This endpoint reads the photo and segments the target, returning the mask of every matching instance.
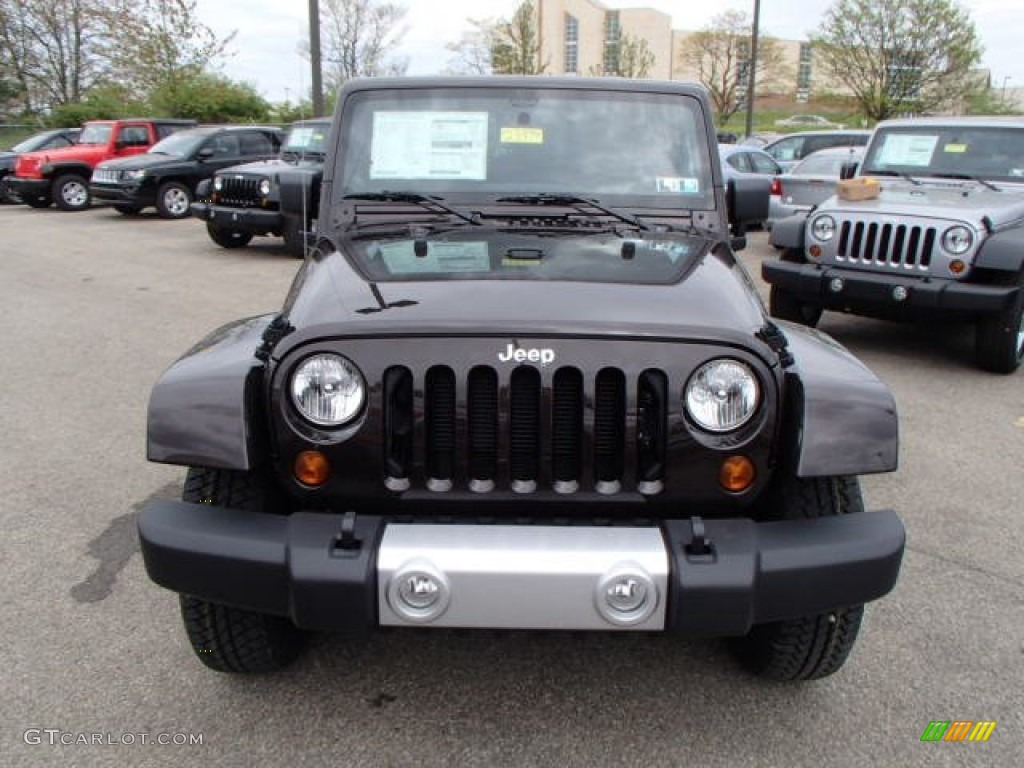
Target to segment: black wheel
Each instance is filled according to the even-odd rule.
[[[863,616],[863,605],[851,605],[823,614],[757,625],[745,636],[731,641],[732,649],[738,660],[748,671],[765,678],[783,681],[818,679],[832,674],[842,667],[854,646]],[[850,477],[820,478],[802,478],[790,477],[781,482],[775,495],[776,508],[784,519],[813,518],[844,514],[862,513],[864,508],[858,480]]]
[[[282,232],[286,252],[294,257],[301,258],[305,257],[305,241],[302,224],[300,219],[291,217],[285,217]]]
[[[998,373],[1012,373],[1019,368],[1024,358],[1024,284],[1021,284],[1017,299],[1013,307],[1008,311],[998,315],[980,319],[977,326],[975,347],[977,363],[982,369]]]
[[[187,218],[190,214],[190,207],[192,200],[192,192],[186,185],[175,181],[164,182],[157,190],[156,206],[158,213],[162,218],[171,219]]]
[[[51,192],[53,200],[60,209],[67,211],[79,211],[87,209],[91,203],[91,196],[88,186],[88,181],[80,175],[71,173],[59,176],[53,182]]]
[[[249,244],[253,237],[252,234],[235,230],[225,229],[218,228],[208,221],[207,226],[208,234],[213,241],[222,247],[230,249],[243,247]]]
[[[268,615],[215,603],[187,595],[180,595],[183,622],[188,638],[197,657],[208,667],[217,671],[233,673],[263,673],[275,671],[291,663],[301,652],[306,634],[299,630],[286,618]],[[192,467],[187,474],[183,494],[184,501],[208,503],[231,508],[262,511],[271,495],[250,473]]]
[[[812,327],[816,327],[823,313],[823,308],[802,302],[784,290],[773,285],[770,289],[769,302],[769,313],[774,317]]]
[[[23,202],[33,208],[42,209],[48,208],[52,203],[52,197],[47,193],[39,194],[25,196],[21,198]]]
[[[132,216],[137,215],[141,212],[141,207],[128,204],[116,204],[112,207],[119,213],[125,216]]]

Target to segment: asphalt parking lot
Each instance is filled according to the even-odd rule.
[[[5,579],[0,614],[9,639],[0,646],[3,765],[99,765],[672,766],[1021,765],[1024,741],[1024,370],[1009,378],[978,372],[971,364],[973,329],[955,325],[900,326],[828,314],[822,326],[868,363],[894,390],[902,416],[900,471],[862,480],[868,506],[899,510],[910,535],[901,579],[893,595],[871,606],[851,661],[834,677],[801,685],[768,684],[747,678],[717,643],[659,637],[506,633],[390,632],[358,645],[321,635],[297,664],[277,676],[239,679],[206,671],[187,646],[173,595],[149,583],[137,551],[134,516],[145,499],[177,495],[185,470],[145,462],[145,409],[151,385],[171,361],[211,329],[237,317],[276,310],[298,265],[270,238],[235,252],[215,247],[197,221],[164,221],[147,214],[129,221],[107,208],[73,214],[0,205],[0,378],[3,382],[0,561]],[[931,720],[990,720],[998,723],[987,743],[920,743],[922,733]],[[772,257],[764,235],[757,232],[743,257],[756,278],[760,259]],[[163,735],[201,735],[202,744],[142,744]]]

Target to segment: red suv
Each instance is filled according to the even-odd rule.
[[[141,153],[160,140],[181,129],[197,125],[194,120],[140,118],[136,119],[102,120],[88,122],[84,125],[77,145],[55,150],[31,152],[19,156],[13,176],[8,177],[9,188],[25,203],[35,208],[44,208],[55,202],[63,210],[72,211],[86,209],[90,204],[89,179],[95,166],[102,161]]]

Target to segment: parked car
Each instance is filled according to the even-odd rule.
[[[759,179],[765,182],[765,193],[769,194],[771,185],[775,177],[782,173],[781,167],[771,156],[756,147],[740,144],[719,144],[718,148],[723,170],[723,174],[726,179],[749,178]],[[766,220],[751,222],[750,226],[761,227],[766,226],[779,215],[771,209],[772,198],[769,198],[769,214]]]
[[[81,128],[61,128],[40,132],[13,146],[8,150],[0,151],[0,203],[19,202],[17,198],[10,193],[7,182],[7,177],[14,172],[15,164],[17,156],[24,153],[42,150],[51,150],[76,144]]]
[[[805,217],[794,217],[776,223],[770,241],[784,251],[780,261],[763,263],[762,274],[771,287],[771,313],[776,317],[815,326],[825,309],[894,320],[960,318],[976,322],[975,355],[979,367],[1005,374],[1018,370],[1024,355],[1024,118],[968,117],[937,117],[887,121],[878,125],[855,178]]]
[[[770,225],[783,218],[796,214],[805,214],[835,194],[836,184],[844,171],[854,172],[863,158],[864,149],[860,147],[835,147],[814,152],[798,163],[788,172],[776,178],[773,182],[771,190],[772,199]]]
[[[324,160],[331,123],[330,119],[301,120],[291,126],[281,148],[280,157],[274,160],[231,167],[215,174],[212,179],[200,183],[197,192],[198,200],[191,205],[192,215],[205,222],[210,238],[223,248],[245,247],[255,235],[283,236],[286,251],[299,258],[305,254],[307,234],[314,229]]]
[[[737,143],[761,148],[770,143],[785,135],[777,132],[758,132],[743,138]]]
[[[775,159],[784,170],[789,170],[798,162],[809,155],[822,149],[843,146],[866,146],[872,131],[864,130],[845,130],[843,131],[815,131],[789,134],[766,145],[762,148]]]
[[[781,128],[801,128],[806,130],[819,129],[844,129],[844,124],[834,122],[822,116],[811,114],[799,114],[783,119],[775,120],[775,126]]]
[[[159,379],[148,403],[148,459],[188,467],[182,501],[150,501],[138,517],[141,552],[150,578],[179,595],[186,633],[199,661],[216,671],[269,672],[296,658],[307,630],[367,633],[378,627],[511,628],[667,632],[682,636],[729,636],[741,663],[757,675],[788,680],[829,676],[845,662],[860,628],[864,605],[894,587],[904,547],[904,526],[892,511],[865,512],[856,476],[896,468],[896,404],[886,387],[840,345],[814,332],[769,320],[729,233],[768,214],[765,181],[722,176],[707,93],[696,85],[648,80],[540,77],[410,78],[347,80],[340,92],[327,149],[315,251],[302,265],[280,312],[230,323],[199,342]]]
[[[54,203],[64,211],[76,211],[88,208],[91,201],[89,182],[94,166],[105,160],[144,153],[153,144],[179,130],[197,125],[194,120],[140,118],[90,121],[84,124],[77,145],[49,150],[41,150],[18,155],[14,175],[8,177],[9,188],[26,204],[36,208],[45,208]]]
[[[122,214],[134,214],[146,207],[155,206],[161,217],[171,219],[188,218],[198,183],[212,176],[215,171],[244,162],[263,161],[277,156],[281,143],[282,133],[279,127],[246,125],[242,126],[206,126],[182,130],[160,141],[144,154],[102,162],[95,167],[90,184],[90,192],[97,201],[111,203]]]

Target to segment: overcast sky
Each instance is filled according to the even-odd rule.
[[[309,69],[299,50],[308,33],[307,3],[300,0],[198,0],[198,11],[202,20],[223,36],[237,29],[232,55],[223,66],[227,76],[252,83],[270,101],[295,100],[309,90]],[[409,58],[408,74],[436,74],[448,64],[451,57],[444,44],[457,40],[467,27],[466,17],[481,18],[509,17],[518,3],[512,0],[403,0],[408,10],[404,24],[407,28],[398,54]],[[993,86],[1024,87],[1024,58],[1018,50],[1024,29],[1024,0],[959,0],[971,15],[985,48],[983,64],[991,70]],[[815,29],[832,0],[761,0],[761,33],[785,38],[802,39]],[[673,28],[700,29],[713,17],[730,7],[752,13],[753,0],[723,0],[701,3],[690,0],[607,0],[607,7],[651,7],[673,15]]]

